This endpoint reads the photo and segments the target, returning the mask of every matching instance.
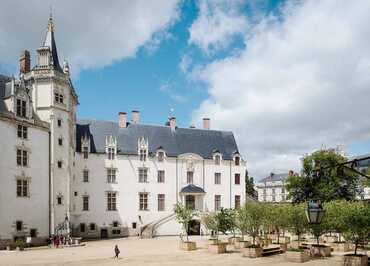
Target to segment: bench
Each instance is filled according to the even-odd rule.
[[[281,246],[271,246],[269,247],[264,247],[262,252],[262,256],[266,256],[278,254],[284,253],[283,252],[280,247]]]

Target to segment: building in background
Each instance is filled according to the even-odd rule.
[[[278,174],[272,173],[268,176],[262,179],[256,183],[256,188],[258,197],[258,201],[263,202],[283,202],[287,201],[287,198],[288,194],[285,188],[285,182],[286,178],[290,175],[292,175],[295,173],[292,171],[287,172],[289,173],[282,173]]]
[[[126,113],[120,112],[116,122],[91,120],[76,120],[78,98],[70,77],[69,65],[66,61],[60,66],[54,33],[53,21],[50,16],[45,37],[41,47],[37,49],[37,62],[31,69],[31,56],[27,50],[20,57],[20,74],[18,78],[0,76],[0,132],[1,136],[0,171],[0,248],[19,237],[31,237],[35,240],[42,239],[54,234],[69,233],[88,238],[102,238],[118,236],[139,235],[145,236],[178,234],[181,228],[174,218],[173,207],[179,201],[202,212],[218,210],[222,208],[238,208],[245,202],[245,182],[246,162],[240,154],[232,132],[211,130],[209,118],[203,118],[203,128],[178,128],[175,117],[169,118],[165,125],[148,125],[140,123],[140,111],[132,111],[130,121]],[[200,234],[203,228],[198,218],[191,222],[191,233]]]

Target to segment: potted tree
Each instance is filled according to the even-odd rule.
[[[184,233],[186,237],[186,240],[183,239],[182,235],[180,235],[181,240],[180,243],[180,249],[188,251],[195,250],[196,250],[196,242],[189,241],[188,230],[189,232],[189,224],[195,215],[195,211],[193,209],[189,208],[184,205],[180,203],[177,203],[174,210],[176,215],[176,219],[181,225]]]
[[[237,225],[236,224],[236,219],[237,211],[234,209],[221,209],[221,212],[223,212],[223,217],[225,218],[221,221],[220,228],[219,230],[226,235],[230,230],[232,234],[232,237],[228,238],[228,243],[231,244],[235,244],[235,242],[237,242],[241,240],[241,238],[236,236]]]
[[[22,238],[18,238],[17,240],[16,238],[15,245],[17,250],[19,251],[23,251],[25,247],[25,242]]]
[[[324,216],[320,224],[311,224],[309,225],[311,232],[314,236],[316,240],[316,244],[312,244],[310,248],[310,252],[311,256],[316,257],[330,257],[331,255],[331,247],[327,245],[323,244],[320,244],[320,236],[322,235],[329,230],[328,217]]]
[[[261,257],[263,249],[260,245],[256,243],[256,237],[258,236],[260,228],[262,227],[264,220],[265,213],[264,212],[264,204],[256,202],[247,202],[244,207],[246,212],[245,215],[247,232],[252,238],[252,243],[249,247],[242,250],[244,256],[252,258]]]
[[[290,205],[286,206],[287,209],[286,214],[287,215],[286,224],[288,229],[297,236],[298,241],[297,242],[297,246],[288,248],[286,254],[286,260],[293,262],[305,262],[309,260],[309,254],[302,249],[300,246],[301,235],[307,230],[308,225],[307,220],[305,216],[304,210],[304,206],[301,204]]]
[[[250,241],[245,240],[244,237],[248,230],[247,215],[247,209],[245,208],[245,204],[244,207],[241,208],[237,210],[236,215],[235,224],[237,228],[240,232],[241,233],[241,237],[240,240],[235,242],[234,244],[234,248],[237,249],[245,248],[250,246]]]
[[[343,262],[343,266],[366,266],[368,262],[368,256],[365,254],[358,254],[357,252],[359,244],[364,243],[369,240],[370,232],[370,205],[366,203],[359,202],[351,203],[351,207],[344,210],[343,211],[344,233],[345,238],[351,241],[355,246],[354,253],[344,255]]]
[[[201,217],[202,224],[204,225],[207,230],[211,232],[211,234],[209,239],[209,243],[212,244],[217,244],[219,240],[218,238],[218,234],[216,234],[217,228],[217,226],[216,221],[214,217],[215,213],[203,213]]]
[[[209,244],[208,246],[208,250],[212,253],[220,254],[222,253],[226,253],[226,249],[227,243],[225,242],[219,241],[219,231],[224,232],[224,233],[228,231],[226,226],[228,225],[227,220],[228,218],[226,212],[222,211],[224,209],[220,209],[222,210],[217,212],[206,214],[205,222],[206,220],[207,224],[207,228],[215,232],[215,240],[214,242]]]

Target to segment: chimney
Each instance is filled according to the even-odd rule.
[[[210,128],[210,119],[208,118],[203,118],[203,129],[205,129],[209,130]]]
[[[29,72],[30,70],[31,59],[30,58],[30,54],[28,50],[24,50],[21,55],[19,60],[20,66],[20,73],[25,74]]]
[[[171,130],[175,130],[176,128],[176,118],[175,117],[171,117],[170,119],[169,117],[169,122],[171,129]]]
[[[132,113],[132,120],[133,124],[138,124],[140,119],[140,112],[138,111],[133,110]]]
[[[127,116],[126,112],[120,112],[118,113],[119,119],[119,127],[122,128],[126,128],[127,122]]]

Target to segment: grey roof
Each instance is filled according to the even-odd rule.
[[[285,178],[290,174],[286,173],[282,173],[278,174],[272,173],[270,175],[264,178],[259,181],[261,183],[266,182],[277,181],[281,181],[285,180]]]
[[[47,31],[43,45],[45,47],[49,47],[51,52],[52,58],[52,62],[51,62],[55,69],[59,70],[59,71],[63,72],[62,68],[60,66],[58,56],[57,49],[55,41],[54,32],[54,28],[52,19],[50,16],[49,20],[48,31]]]
[[[118,154],[137,154],[137,143],[139,138],[143,137],[149,141],[149,153],[155,153],[161,146],[166,152],[167,156],[177,156],[186,153],[194,153],[208,159],[213,158],[213,152],[216,148],[220,152],[225,160],[231,160],[234,154],[238,149],[232,132],[209,130],[186,128],[177,128],[174,130],[167,126],[162,126],[139,124],[128,124],[126,128],[120,128],[117,122],[90,120],[81,120],[77,122],[76,135],[77,151],[81,151],[81,137],[86,136],[90,137],[91,152],[96,153],[105,153],[105,137],[111,135],[117,138]]]
[[[180,193],[207,193],[200,187],[196,186],[192,184],[190,184],[186,186],[181,189]]]

